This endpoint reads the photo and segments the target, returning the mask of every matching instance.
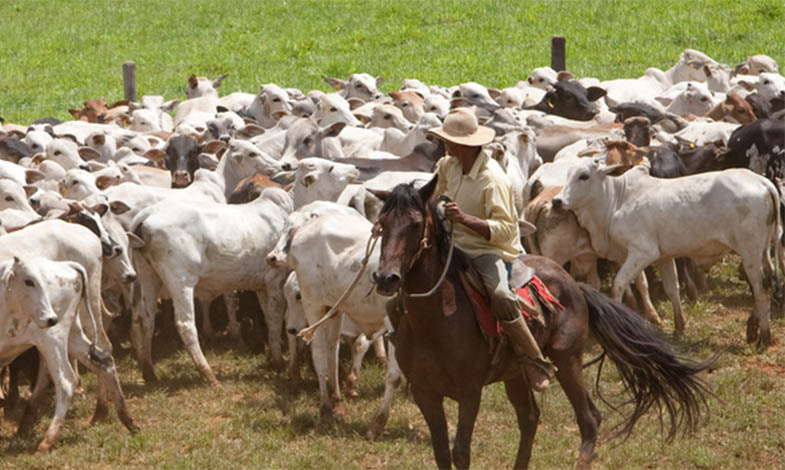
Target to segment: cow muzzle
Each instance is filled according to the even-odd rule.
[[[274,267],[285,267],[286,263],[286,256],[279,253],[271,253],[267,255],[266,260],[269,266]]]
[[[188,186],[191,182],[191,177],[188,171],[179,170],[174,172],[173,177],[173,185],[176,187],[181,187]]]

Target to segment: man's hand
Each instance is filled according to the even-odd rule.
[[[444,204],[444,212],[446,218],[453,222],[463,223],[465,219],[465,214],[460,208],[457,203],[453,202],[448,202]]]

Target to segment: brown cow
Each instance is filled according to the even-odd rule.
[[[393,100],[394,105],[402,110],[404,117],[409,121],[413,123],[417,123],[424,112],[424,100],[422,96],[416,92],[412,91],[390,91],[390,96]]]
[[[257,173],[253,175],[240,180],[228,199],[228,204],[242,204],[250,202],[256,199],[262,192],[265,188],[272,187],[276,187],[288,190],[293,183],[290,183],[284,186],[272,180],[271,177],[261,173]]]
[[[128,100],[121,100],[108,105],[105,99],[102,97],[89,100],[83,102],[84,107],[76,109],[69,109],[69,113],[77,120],[93,123],[106,123],[113,122],[115,118],[120,114],[128,111]]]

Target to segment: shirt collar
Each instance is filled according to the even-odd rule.
[[[467,176],[473,179],[477,179],[481,170],[487,163],[489,157],[487,152],[483,148],[478,155],[470,171]]]

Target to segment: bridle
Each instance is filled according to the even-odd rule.
[[[420,293],[407,293],[404,290],[402,281],[399,288],[399,293],[403,296],[414,298],[422,298],[431,296],[438,291],[446,276],[450,266],[454,249],[454,245],[453,230],[454,226],[452,221],[450,221],[448,233],[450,242],[448,251],[448,255],[442,272],[436,284],[428,291]],[[424,250],[431,248],[433,245],[430,241],[425,230],[420,241],[418,249],[412,258],[407,269],[407,273],[414,265],[418,261]],[[436,202],[452,202],[448,196],[442,194],[437,197]]]

